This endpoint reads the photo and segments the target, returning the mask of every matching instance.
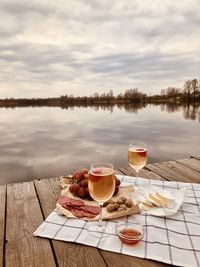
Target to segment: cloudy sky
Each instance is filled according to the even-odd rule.
[[[111,89],[117,94],[125,89],[136,87],[147,93],[155,93],[169,86],[182,86],[185,80],[200,77],[200,0],[181,0],[177,1],[171,0],[162,1],[158,0],[111,0],[107,1],[99,0],[34,0],[30,1],[24,0],[0,0],[0,98],[9,97],[36,97],[59,96],[64,94],[85,95],[90,95],[95,92],[106,92]]]

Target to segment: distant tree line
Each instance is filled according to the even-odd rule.
[[[97,94],[99,93],[94,93],[94,94],[90,96],[76,97],[72,94],[68,95],[63,95],[59,97],[49,98],[17,98],[19,99],[12,98],[0,99],[0,106],[34,106],[58,106],[75,105],[80,103],[83,104],[97,104],[102,103],[100,104],[119,103],[131,103],[146,102],[147,96],[146,94],[142,93],[136,88],[132,89],[128,89],[123,93],[125,94],[120,94],[114,97],[113,90],[111,90],[107,93]]]
[[[94,103],[95,102],[113,102],[117,101],[128,102],[136,102],[145,101],[147,97],[147,95],[143,93],[139,92],[140,91],[136,88],[132,89],[133,88],[125,90],[124,94],[121,93],[116,96],[114,96],[113,90],[111,90],[107,93],[103,93],[99,94],[96,92],[92,95],[88,97],[87,96],[81,97],[75,97],[72,95],[67,96],[69,95],[62,96],[60,97],[61,101],[65,102],[68,101],[72,102],[70,101],[90,102]]]
[[[169,87],[166,89],[162,89],[159,97],[163,99],[167,99],[172,98],[176,100],[190,101],[199,100],[200,100],[200,79],[199,81],[196,79],[192,79],[194,80],[189,80],[185,81],[183,88]]]
[[[19,99],[12,98],[0,99],[0,107],[12,107],[19,106],[23,107],[34,106],[58,106],[65,107],[73,105],[82,105],[86,106],[91,105],[117,104],[146,103],[155,103],[176,102],[180,103],[183,102],[200,101],[200,80],[195,79],[191,80],[187,80],[184,84],[183,88],[169,87],[165,89],[162,89],[159,95],[147,96],[146,94],[139,91],[138,88],[131,88],[124,91],[124,93],[121,93],[115,96],[112,89],[107,93],[103,93],[99,94],[97,92],[90,96],[75,97],[73,94],[67,95],[63,95],[59,97],[45,98],[17,98]]]

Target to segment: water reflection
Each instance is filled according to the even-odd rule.
[[[61,109],[70,110],[74,110],[78,108],[85,108],[92,109],[96,111],[102,110],[111,112],[112,114],[115,107],[121,110],[125,110],[126,112],[133,113],[137,113],[139,109],[141,109],[147,107],[148,104],[146,102],[126,103],[122,102],[122,103],[105,103],[102,102],[93,104],[83,103],[77,103],[76,105],[72,104],[68,104],[56,106],[47,106],[33,105],[24,106],[26,105],[20,106],[20,105],[12,107],[13,106],[6,106],[3,108],[10,109],[23,108],[27,107],[31,108],[35,108],[42,107],[40,108],[48,107],[55,108],[60,107]]]
[[[74,108],[81,107],[90,108],[95,110],[96,111],[102,110],[107,111],[108,111],[111,113],[113,113],[114,108],[116,108],[116,107],[121,110],[124,110],[129,113],[137,113],[139,109],[141,109],[147,107],[148,104],[145,102],[139,102],[137,103],[132,104],[130,103],[125,104],[123,103],[114,103],[106,104],[108,103],[102,104],[104,103],[95,104],[91,105],[87,104],[77,104],[76,106],[72,105],[65,106],[61,106],[62,109],[69,109],[74,110]]]
[[[184,118],[187,119],[194,120],[198,120],[200,123],[200,103],[192,103],[174,104],[171,103],[167,104],[161,104],[160,107],[161,111],[167,112],[170,113],[182,111],[183,113]]]
[[[82,103],[74,105],[66,104],[68,105],[61,105],[60,108],[63,109],[68,110],[72,110],[72,111],[78,108],[88,108],[97,111],[103,110],[104,111],[108,111],[112,114],[115,107],[121,110],[125,110],[128,113],[137,113],[139,109],[146,108],[149,104],[145,102],[139,102],[137,103],[108,103],[102,103],[92,104]],[[149,106],[159,106],[161,111],[169,113],[178,112],[182,111],[185,119],[198,120],[200,123],[200,102],[196,102],[192,103],[170,103],[158,104],[154,103]],[[16,109],[16,107],[4,107],[7,109]],[[31,106],[30,104],[29,108],[39,108],[36,106]],[[24,105],[22,106],[19,105],[17,108],[24,108]],[[44,107],[46,106],[42,106],[40,107]],[[53,108],[52,105],[51,108]],[[56,106],[53,107],[56,108]]]
[[[200,134],[200,109],[199,105],[174,105],[170,104],[164,105],[150,105],[139,103],[135,105],[128,104],[124,105],[105,105],[81,106],[77,107],[71,106],[59,108],[55,107],[14,108],[0,109],[0,129],[1,133],[0,144],[1,155],[0,156],[0,184],[20,181],[31,180],[38,177],[42,178],[62,175],[72,171],[77,168],[88,167],[91,161],[107,161],[113,163],[115,167],[127,166],[127,154],[128,144],[134,140],[142,141],[148,144],[149,154],[149,162],[178,159],[179,158],[187,157],[193,154],[200,154],[198,145]]]

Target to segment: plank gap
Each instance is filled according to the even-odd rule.
[[[122,170],[124,169],[118,168],[118,171],[122,173],[120,174],[126,175],[126,173]]]
[[[99,252],[106,266],[109,267],[109,265],[107,263],[105,258],[104,257],[103,253],[101,249],[99,249]]]
[[[33,184],[35,191],[38,201],[42,215],[44,221],[45,220],[45,216],[43,211],[42,206],[40,202],[39,193],[38,195],[36,184],[35,186],[35,182],[34,180]],[[49,239],[51,250],[52,248],[52,252],[54,259],[56,267],[59,267],[58,261],[56,255],[54,247],[51,239]],[[39,181],[42,179],[36,179]]]
[[[182,162],[178,160],[175,160],[176,163],[177,161],[177,163],[182,165],[186,167],[191,169],[192,170],[200,173],[200,171]],[[196,159],[196,158],[195,157],[195,159]]]
[[[190,158],[194,158],[200,160],[200,155],[194,155],[190,156]]]
[[[153,169],[148,167],[148,165],[143,168],[154,173],[158,175],[164,179],[165,180],[170,181],[170,180],[155,170],[153,170]]]

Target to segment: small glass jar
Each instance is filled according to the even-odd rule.
[[[124,243],[133,245],[136,244],[143,238],[144,234],[144,226],[139,223],[132,221],[128,221],[130,222],[118,222],[116,225],[116,233],[120,240]]]

